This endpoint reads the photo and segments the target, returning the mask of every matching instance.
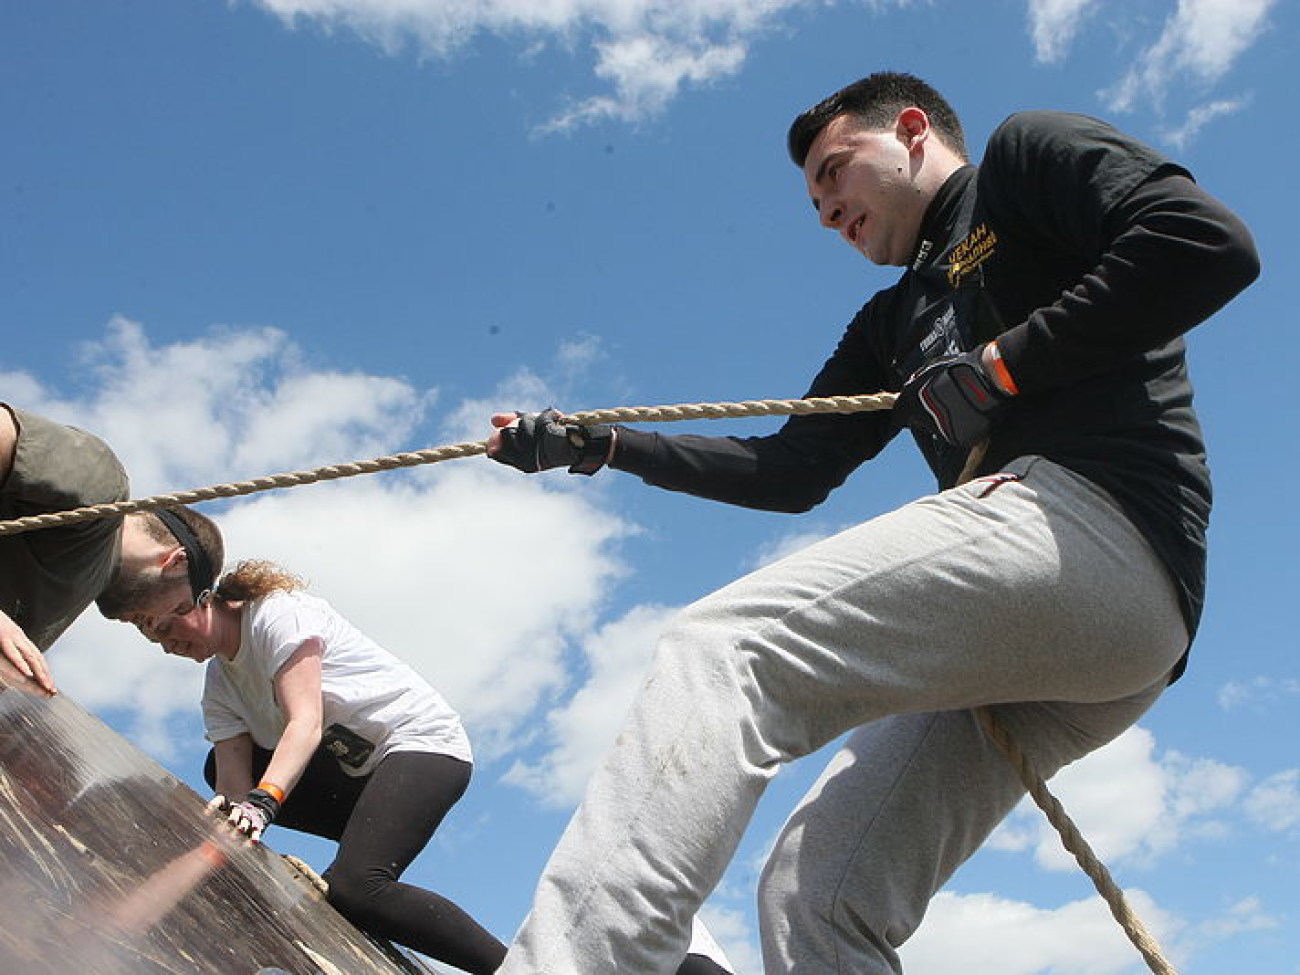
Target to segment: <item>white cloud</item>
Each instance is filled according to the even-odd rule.
[[[1159,38],[1141,53],[1136,63],[1117,84],[1102,94],[1106,103],[1112,111],[1129,112],[1140,104],[1161,108],[1167,93],[1175,83],[1188,80],[1202,87],[1217,82],[1268,27],[1267,14],[1277,0],[1179,0],[1175,11],[1166,22]]]
[[[740,911],[726,909],[706,902],[700,913],[709,933],[721,948],[735,975],[762,972],[763,968],[760,953],[756,946],[756,937],[744,913]]]
[[[504,749],[543,695],[562,686],[567,640],[581,638],[601,607],[601,595],[622,571],[606,549],[622,532],[620,521],[595,509],[584,493],[550,489],[547,477],[533,480],[473,457],[461,466],[387,481],[387,475],[260,498],[229,513],[222,526],[242,557],[273,557],[309,577],[312,588],[383,645],[413,665],[449,698],[467,720],[479,757],[491,757]],[[573,523],[585,525],[581,534],[568,529]]]
[[[1213,761],[1169,752],[1157,761],[1152,734],[1139,726],[1051,779],[1049,786],[1102,862],[1149,868],[1159,856],[1186,851],[1186,839],[1239,833],[1244,816],[1270,832],[1290,830],[1300,819],[1300,770],[1281,771],[1250,789],[1246,771]],[[1056,907],[1005,899],[993,893],[965,893],[946,889],[934,899],[922,925],[901,952],[908,975],[935,975],[959,970],[965,975],[1010,975],[1053,972],[1062,975],[1102,975],[1145,971],[1144,963],[1098,895]],[[1191,921],[1168,912],[1142,890],[1125,890],[1129,905],[1171,960],[1186,960],[1211,945],[1249,932],[1276,928],[1282,923],[1255,897],[1226,905],[1220,915]],[[1026,798],[989,840],[989,849],[1031,853],[1040,869],[1074,872],[1079,885],[1090,884],[1034,801]],[[774,836],[736,874],[747,879],[757,875],[773,846]],[[715,896],[730,900],[749,895],[747,890],[720,889]]]
[[[1148,971],[1148,966],[1099,896],[1049,909],[988,894],[961,894],[944,891],[935,898],[920,929],[900,950],[908,975],[941,975],[958,970],[965,975],[1118,975]],[[1227,905],[1221,915],[1191,923],[1165,910],[1142,889],[1128,889],[1124,897],[1167,961],[1178,969],[1211,946],[1251,932],[1278,929],[1282,922],[1253,897]]]
[[[120,712],[128,723],[132,740],[152,755],[164,760],[175,758],[182,746],[195,744],[185,736],[202,734],[197,719],[202,686],[202,669],[189,661],[164,655],[159,648],[144,641],[134,628],[104,620],[92,607],[79,618],[49,653],[49,666],[61,691],[93,713]],[[186,730],[178,736],[176,729],[183,726]]]
[[[598,77],[613,83],[615,95],[588,98],[571,107],[542,127],[542,132],[566,130],[575,126],[605,119],[632,122],[659,114],[687,82],[701,84],[737,73],[746,58],[748,48],[742,42],[712,43],[704,39],[665,37],[642,34],[595,44],[598,57],[595,72]]]
[[[1220,690],[1217,699],[1220,707],[1228,711],[1244,708],[1266,711],[1279,705],[1291,707],[1290,699],[1300,694],[1300,679],[1257,676],[1249,679],[1228,681]]]
[[[1283,831],[1290,830],[1300,825],[1300,770],[1292,769],[1273,774],[1251,789],[1243,802],[1243,809],[1253,821],[1271,831]]]
[[[592,771],[614,740],[648,666],[658,636],[673,611],[669,608],[641,606],[589,636],[582,646],[588,675],[582,687],[546,716],[546,754],[536,763],[517,762],[505,779],[527,790],[547,805],[560,808],[576,804]]]
[[[1204,127],[1215,119],[1236,113],[1247,106],[1249,98],[1217,100],[1192,108],[1177,127],[1164,130],[1161,136],[1171,145],[1180,149],[1191,143]]]
[[[986,894],[966,895],[941,892],[933,901],[924,923],[901,952],[908,975],[937,975],[960,971],[964,975],[1036,975],[1047,971],[1071,975],[1117,975],[1138,970],[1141,958],[1099,897],[1073,902],[1051,910]],[[1182,924],[1159,909],[1142,891],[1126,891],[1126,896],[1148,930],[1163,944],[1180,929]]]
[[[1171,94],[1183,100],[1203,98],[1269,27],[1267,15],[1277,0],[1177,0],[1155,39],[1143,47],[1119,80],[1098,93],[1108,110],[1122,113],[1143,110],[1158,116],[1164,115],[1166,99]],[[1029,29],[1038,62],[1049,64],[1064,62],[1087,20],[1096,20],[1103,7],[1103,0],[1029,0]],[[1163,127],[1161,137],[1169,144],[1182,150],[1213,120],[1241,111],[1249,104],[1249,95],[1230,98],[1212,98],[1179,110],[1181,122]],[[1106,22],[1116,34],[1114,41],[1122,52],[1142,40],[1153,12],[1151,4],[1108,4]]]
[[[561,365],[568,371],[580,371],[588,369],[604,360],[605,354],[599,337],[587,335],[576,339],[565,340],[561,342],[558,355]]]
[[[784,534],[761,546],[751,563],[751,569],[757,569],[770,564],[804,549],[813,544],[830,537],[846,526],[840,528],[830,529],[813,524]]]
[[[117,316],[110,322],[103,339],[83,345],[78,362],[85,390],[73,395],[45,388],[29,377],[18,387],[19,376],[3,375],[7,395],[39,413],[92,430],[113,445],[130,473],[134,496],[150,495],[337,462],[364,459],[410,446],[406,441],[436,397],[393,378],[311,369],[299,348],[280,330],[214,328],[196,339],[153,347],[140,324]]]
[[[1266,912],[1258,898],[1246,898],[1229,906],[1223,916],[1208,919],[1196,925],[1187,935],[1187,943],[1206,944],[1221,941],[1239,934],[1262,930],[1273,930],[1282,926],[1279,918]]]
[[[536,129],[545,134],[608,119],[633,124],[660,114],[686,87],[701,87],[740,74],[755,43],[780,28],[783,16],[796,10],[838,5],[808,0],[416,0],[256,0],[290,27],[313,25],[324,30],[347,29],[392,55],[412,47],[421,57],[452,58],[482,34],[493,34],[515,45],[523,58],[551,46],[590,59],[592,75],[604,90],[575,96]],[[1141,104],[1161,115],[1166,93],[1189,79],[1203,91],[1218,81],[1268,27],[1267,14],[1278,0],[1178,0],[1157,38],[1146,46],[1120,80],[1100,94],[1112,111],[1131,111]],[[1102,11],[1102,0],[1028,0],[1027,27],[1038,62],[1062,63],[1085,24]],[[1167,138],[1180,146],[1209,121],[1240,107],[1241,99],[1215,99],[1193,108],[1181,124],[1171,128]],[[1107,18],[1115,31],[1140,35],[1148,30],[1150,11],[1146,5],[1109,4]],[[842,4],[848,16],[874,15],[890,7],[907,8],[910,0],[865,0]]]
[[[463,713],[481,758],[509,749],[542,699],[565,685],[565,648],[587,637],[611,585],[624,571],[613,548],[629,527],[601,507],[598,484],[581,491],[563,474],[528,478],[477,456],[434,467],[391,472],[261,494],[202,508],[224,528],[230,562],[242,557],[272,557],[300,574],[354,622],[426,675]],[[65,398],[30,379],[17,384],[3,377],[22,405],[98,432],[118,451],[132,475],[136,497],[314,464],[361,459],[406,449],[432,396],[395,379],[308,369],[297,346],[275,330],[218,330],[184,343],[153,347],[139,325],[118,320],[85,355],[90,385],[78,398]],[[169,725],[196,713],[202,668],[166,658],[127,626],[105,622],[91,609],[50,653],[57,680],[68,693],[93,709],[131,712],[131,735],[157,756],[172,755]],[[448,426],[485,434],[487,406],[474,403],[448,412]],[[541,383],[526,377],[512,381],[510,394],[523,387],[542,394]]]
[[[292,26],[308,21],[329,29],[345,27],[392,54],[411,44],[423,55],[444,58],[454,55],[482,32],[521,42],[521,51],[530,52],[551,43],[571,49],[584,44],[594,58],[593,74],[610,85],[612,92],[580,99],[543,127],[554,130],[603,118],[634,122],[657,113],[687,85],[703,85],[734,74],[742,67],[754,39],[775,25],[778,17],[787,10],[810,5],[810,0],[458,0],[259,0],[260,4]]]
[[[1225,817],[1245,790],[1248,777],[1244,770],[1206,759],[1190,759],[1173,751],[1157,762],[1154,756],[1154,740],[1149,731],[1135,726],[1108,745],[1057,774],[1048,785],[1102,862],[1129,860],[1143,865],[1167,853],[1189,836],[1222,834]],[[1007,850],[1032,849],[1039,865],[1054,870],[1079,869],[1072,856],[1063,847],[1058,833],[1032,801],[1025,799],[989,840],[992,848]]]
[[[1037,59],[1045,63],[1057,62],[1063,59],[1085,16],[1095,5],[1094,0],[1030,0],[1029,8],[1031,36],[1033,40]]]

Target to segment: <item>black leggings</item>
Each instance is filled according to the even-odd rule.
[[[388,755],[365,777],[346,776],[333,756],[319,749],[282,807],[276,824],[339,842],[336,858],[324,875],[329,884],[328,901],[343,915],[363,930],[452,965],[472,975],[492,975],[505,957],[505,946],[459,907],[439,894],[399,882],[398,878],[427,844],[447,812],[461,798],[469,783],[472,766],[449,756],[424,752],[398,752]],[[272,753],[255,746],[252,773],[255,782],[263,774]],[[210,751],[204,772],[209,785],[215,785],[215,757]]]
[[[728,971],[705,956],[693,954],[689,954],[677,971],[675,975],[732,975]]]
[[[367,777],[346,776],[335,758],[319,748],[276,818],[278,825],[339,842],[338,855],[323,877],[329,882],[328,902],[358,927],[475,975],[491,975],[505,957],[505,947],[460,908],[440,895],[398,882],[398,877],[423,849],[449,809],[461,798],[470,781],[471,765],[448,756],[413,752],[390,753]],[[701,955],[688,955],[675,975],[730,975],[727,971]],[[255,782],[263,775],[272,753],[254,745],[252,775]],[[215,788],[215,757],[210,750],[203,774],[209,785]]]

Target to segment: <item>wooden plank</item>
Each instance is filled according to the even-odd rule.
[[[48,699],[0,658],[0,972],[28,975],[284,975],[436,975],[438,968],[363,935],[336,912],[309,881],[266,846],[254,846],[205,813],[203,798],[63,693]]]

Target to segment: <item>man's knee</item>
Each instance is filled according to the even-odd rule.
[[[773,964],[778,958],[790,962],[793,954],[805,955],[801,945],[811,937],[812,932],[824,932],[832,926],[837,884],[830,882],[810,882],[812,878],[800,877],[805,867],[802,856],[802,829],[789,822],[777,838],[764,864],[759,878],[757,894],[759,921],[766,949],[774,952]]]
[[[651,667],[652,676],[660,680],[670,680],[684,685],[706,687],[733,680],[733,660],[734,632],[718,625],[716,617],[698,603],[683,609],[672,617],[660,634]]]

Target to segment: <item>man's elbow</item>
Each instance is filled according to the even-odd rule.
[[[1231,298],[1257,280],[1261,272],[1261,259],[1253,237],[1245,223],[1233,215],[1225,244],[1216,256],[1214,270]]]
[[[821,482],[810,479],[806,479],[790,485],[780,493],[751,499],[749,506],[778,513],[793,514],[805,514],[825,501],[840,482]]]
[[[1260,256],[1253,240],[1246,234],[1244,238],[1238,241],[1231,259],[1232,266],[1236,273],[1236,277],[1239,284],[1238,291],[1243,290],[1255,281],[1260,275],[1262,268]]]
[[[790,507],[786,509],[789,514],[803,514],[809,512],[822,503],[829,497],[832,487],[827,486],[825,489],[807,492],[792,500]]]

